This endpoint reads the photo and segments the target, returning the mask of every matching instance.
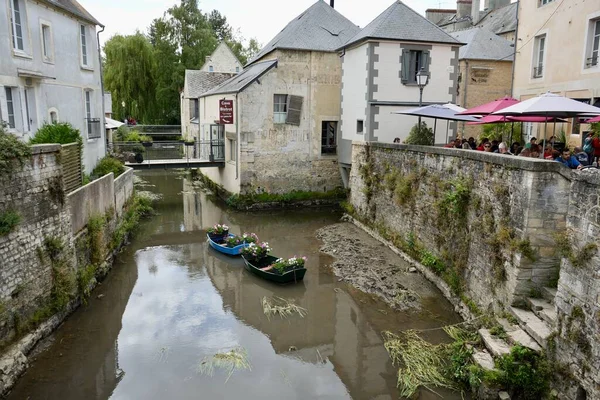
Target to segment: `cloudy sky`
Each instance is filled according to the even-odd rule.
[[[239,28],[241,33],[246,39],[255,37],[263,46],[288,23],[316,1],[313,0],[199,0],[200,8],[205,12],[216,9],[226,16],[230,24],[235,28]],[[107,27],[101,38],[103,42],[116,33],[127,34],[133,33],[137,28],[144,33],[153,19],[161,16],[171,6],[179,0],[78,0],[82,5],[96,18]],[[389,6],[394,0],[336,0],[335,8],[362,28]],[[449,0],[404,0],[405,4],[410,6],[421,14],[428,8],[454,8],[457,1]]]

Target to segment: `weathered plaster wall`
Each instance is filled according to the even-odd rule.
[[[0,212],[11,210],[18,212],[21,217],[21,223],[12,232],[5,236],[0,236],[0,301],[1,305],[0,332],[0,342],[11,339],[14,334],[15,320],[13,314],[19,315],[21,319],[25,319],[34,312],[38,305],[44,303],[49,297],[52,285],[52,274],[50,266],[38,257],[36,250],[42,246],[45,237],[57,237],[68,243],[71,236],[70,207],[65,201],[62,179],[62,168],[59,162],[60,145],[41,145],[33,147],[33,158],[22,167],[8,176],[0,176]]]
[[[103,215],[110,210],[115,210],[114,177],[113,172],[106,175],[72,192],[68,196],[68,203],[74,206],[71,209],[71,219],[72,233],[75,235],[85,227],[92,216]]]
[[[127,202],[133,194],[134,187],[133,186],[133,178],[134,174],[132,168],[126,167],[126,171],[114,180],[114,188],[115,208],[116,214],[120,217]]]
[[[405,240],[411,235],[456,272],[450,279],[456,280],[456,290],[461,290],[483,308],[491,307],[497,310],[509,305],[521,303],[534,288],[540,288],[548,284],[558,271],[559,257],[555,255],[553,233],[565,227],[570,183],[566,177],[571,173],[557,163],[469,151],[401,145],[361,144],[354,142],[353,165],[350,180],[351,192],[350,201],[359,216]],[[527,258],[521,248],[531,249],[535,254],[535,260]],[[460,212],[454,214],[455,203]]]
[[[558,319],[558,332],[555,351],[556,359],[570,370],[586,391],[588,400],[600,398],[600,336],[600,256],[593,246],[600,247],[600,173],[594,169],[579,173],[572,181],[568,220],[567,224],[571,250],[574,260],[563,257],[555,302]],[[588,252],[582,250],[587,246],[592,246]]]

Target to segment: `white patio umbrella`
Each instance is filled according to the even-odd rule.
[[[583,116],[589,116],[600,115],[600,108],[596,107],[562,96],[548,92],[540,96],[529,99],[514,105],[495,112],[491,115],[518,116],[534,116],[564,118],[575,118]],[[547,121],[545,124],[544,139],[542,149],[545,149]],[[543,152],[541,152],[541,157],[543,157]]]

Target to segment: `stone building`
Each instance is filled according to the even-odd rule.
[[[471,29],[455,32],[450,34],[459,41],[467,44],[461,47],[459,53],[459,75],[457,87],[457,100],[460,105],[466,108],[472,108],[495,100],[511,94],[512,73],[514,54],[514,48],[511,42],[483,28],[476,27]],[[477,137],[481,131],[481,126],[470,126],[460,122],[459,131],[463,137]]]
[[[519,6],[520,21],[528,21],[519,25],[517,52],[514,82],[514,97],[522,101],[549,91],[590,104],[600,106],[600,5],[598,1],[580,1],[566,3],[555,1],[521,2]],[[589,126],[571,122],[558,129],[564,129],[572,145],[580,145]],[[528,125],[526,132],[530,135],[543,136],[541,124]],[[548,136],[552,135],[553,128],[549,128]]]
[[[199,97],[204,93],[214,88],[232,77],[243,69],[242,65],[234,54],[225,42],[221,42],[210,56],[207,56],[205,63],[199,70],[186,70],[185,75],[184,88],[181,94],[181,100],[180,102],[182,133],[184,137],[199,138]]]
[[[10,0],[0,6],[0,42],[0,119],[8,125],[9,131],[27,141],[46,122],[68,122],[80,131],[83,138],[83,165],[89,174],[98,160],[106,154],[101,67],[98,49],[97,27],[102,25],[75,0],[52,1],[48,0],[31,1],[27,0]]]
[[[241,73],[214,89],[200,96],[199,106],[201,139],[218,138],[223,140],[226,163],[224,168],[204,168],[201,172],[233,194],[260,192],[282,193],[294,190],[327,191],[342,186],[337,163],[337,137],[340,118],[341,64],[337,50],[359,31],[358,27],[325,2],[319,0],[291,22],[259,52]],[[233,121],[223,121],[218,111],[222,99],[231,100]]]
[[[341,140],[339,146],[339,155],[344,175],[351,164],[351,142],[357,140],[391,143],[397,137],[404,140],[417,121],[416,117],[396,115],[395,112],[419,106],[419,89],[416,84],[416,74],[422,67],[430,74],[430,80],[423,93],[423,104],[456,102],[456,83],[458,75],[458,62],[460,42],[399,1],[395,1],[392,5],[342,47],[342,109]],[[436,133],[436,143],[446,142],[446,124],[440,124]],[[427,121],[430,127],[434,121]]]

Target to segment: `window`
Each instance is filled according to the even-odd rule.
[[[554,1],[555,0],[539,0],[539,6],[545,5],[550,3]]]
[[[592,32],[591,44],[590,49],[588,52],[589,56],[586,61],[586,68],[590,68],[598,65],[599,58],[600,54],[600,18],[599,20],[591,21],[591,27],[590,31]]]
[[[88,137],[91,135],[92,129],[92,125],[91,120],[92,122],[91,113],[91,92],[89,91],[85,91],[85,101],[86,119],[87,123]]]
[[[402,49],[401,68],[401,79],[403,84],[417,84],[417,73],[423,68],[427,72],[429,72],[430,55],[429,51],[421,50]]]
[[[240,71],[240,67],[238,66],[236,66],[236,73],[239,73]]]
[[[190,109],[190,120],[193,120],[199,118],[199,99],[190,99],[189,107]]]
[[[7,99],[8,125],[10,128],[14,129],[16,128],[15,113],[15,99],[13,95],[13,88],[9,87],[5,87],[6,99]]]
[[[50,121],[53,125],[54,124],[59,122],[58,117],[58,113],[55,111],[50,111]]]
[[[83,66],[88,66],[87,44],[86,37],[86,29],[85,25],[80,25],[81,48],[81,61]]]
[[[536,36],[534,50],[535,51],[534,58],[533,78],[540,78],[544,76],[544,60],[546,40],[546,35],[542,35],[537,37]]]
[[[229,140],[229,160],[233,162],[237,162],[237,145],[236,147],[237,141],[233,140]]]
[[[286,123],[287,115],[287,95],[275,94],[274,97],[274,115],[273,122],[277,124],[281,124]]]
[[[41,33],[42,49],[42,53],[44,61],[49,62],[47,61],[52,61],[53,57],[52,39],[50,26],[46,24],[41,24]]]
[[[24,51],[24,43],[23,34],[24,28],[23,23],[24,19],[22,13],[22,4],[20,0],[9,0],[10,8],[10,20],[11,26],[13,47],[14,49]]]
[[[322,121],[322,139],[321,154],[336,154],[337,148],[337,121]]]
[[[209,72],[214,72],[214,68],[211,64],[209,67]]]
[[[357,120],[357,132],[358,134],[362,134],[364,131],[364,121],[362,120]]]

